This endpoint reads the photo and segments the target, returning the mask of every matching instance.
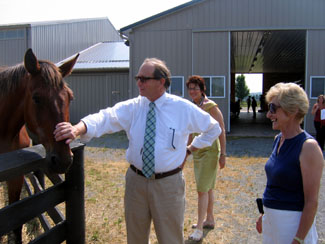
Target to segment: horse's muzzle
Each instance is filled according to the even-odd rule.
[[[73,155],[68,155],[63,157],[55,153],[53,153],[47,157],[48,161],[48,167],[51,172],[59,174],[66,173],[69,169],[73,161]]]

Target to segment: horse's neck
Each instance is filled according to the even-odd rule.
[[[10,138],[12,139],[18,134],[22,127],[25,123],[24,118],[24,107],[25,93],[24,88],[17,88],[15,92],[10,92],[9,94],[0,96],[0,139],[9,140]]]

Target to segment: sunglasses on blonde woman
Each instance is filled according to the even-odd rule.
[[[271,114],[275,114],[278,108],[281,108],[281,106],[277,105],[273,104],[275,103],[270,103],[268,107],[269,107],[269,110]]]

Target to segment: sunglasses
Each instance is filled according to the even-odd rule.
[[[269,109],[269,110],[271,114],[275,114],[278,108],[282,108],[280,107],[282,106],[276,105],[273,103],[269,103],[269,107],[268,105]]]
[[[136,81],[140,81],[141,83],[145,83],[147,81],[153,79],[154,80],[158,80],[161,78],[155,77],[148,77],[140,76],[136,76],[134,77]]]

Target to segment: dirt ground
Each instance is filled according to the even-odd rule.
[[[202,242],[203,243],[261,243],[261,236],[255,230],[255,220],[258,215],[255,202],[256,197],[262,196],[266,181],[264,170],[264,165],[271,152],[273,140],[272,138],[260,138],[252,137],[248,138],[236,137],[227,137],[227,155],[231,160],[225,170],[219,171],[218,176],[216,190],[216,210],[217,228],[204,234],[210,236],[209,240],[211,240],[211,235],[215,236],[216,241]],[[125,155],[120,153],[115,153],[107,154],[107,152],[100,153],[100,152],[93,153],[91,147],[98,147],[118,149],[126,149],[128,144],[125,134],[118,133],[94,140],[87,144],[86,157],[97,159],[110,160],[116,161],[125,160]],[[317,218],[317,227],[319,238],[319,243],[325,244],[325,170],[323,173]],[[194,202],[195,204],[187,204],[185,216],[185,238],[192,232],[190,226],[195,222],[196,216],[196,195],[190,194],[187,197],[187,202]],[[226,228],[234,228],[231,232],[234,235],[225,237],[224,241],[219,242],[222,237],[222,232],[227,233]],[[185,177],[190,179],[190,185],[193,178],[191,170],[184,170]],[[240,163],[243,157],[246,161],[252,162],[243,167]],[[232,192],[228,193],[227,185],[229,184]],[[192,243],[189,240],[185,243]]]
[[[218,172],[215,193],[215,210],[216,228],[212,230],[205,230],[202,243],[219,244],[233,244],[237,243],[252,244],[261,243],[263,237],[255,231],[255,222],[258,215],[255,199],[263,194],[266,181],[264,169],[264,165],[271,151],[273,138],[257,138],[227,137],[227,163],[225,169]],[[129,144],[124,133],[118,133],[93,140],[85,147],[85,194],[86,218],[86,244],[122,244],[126,243],[126,232],[123,208],[124,182],[124,174],[128,167],[125,157],[125,150]],[[188,236],[192,233],[191,225],[196,222],[197,214],[197,196],[193,168],[193,162],[190,157],[183,171],[186,182],[186,205],[184,226],[185,244],[198,243],[188,240]],[[319,236],[319,244],[325,244],[325,176],[323,171],[322,184],[320,194],[317,218],[317,228]],[[152,226],[150,238],[152,244],[158,243]]]

